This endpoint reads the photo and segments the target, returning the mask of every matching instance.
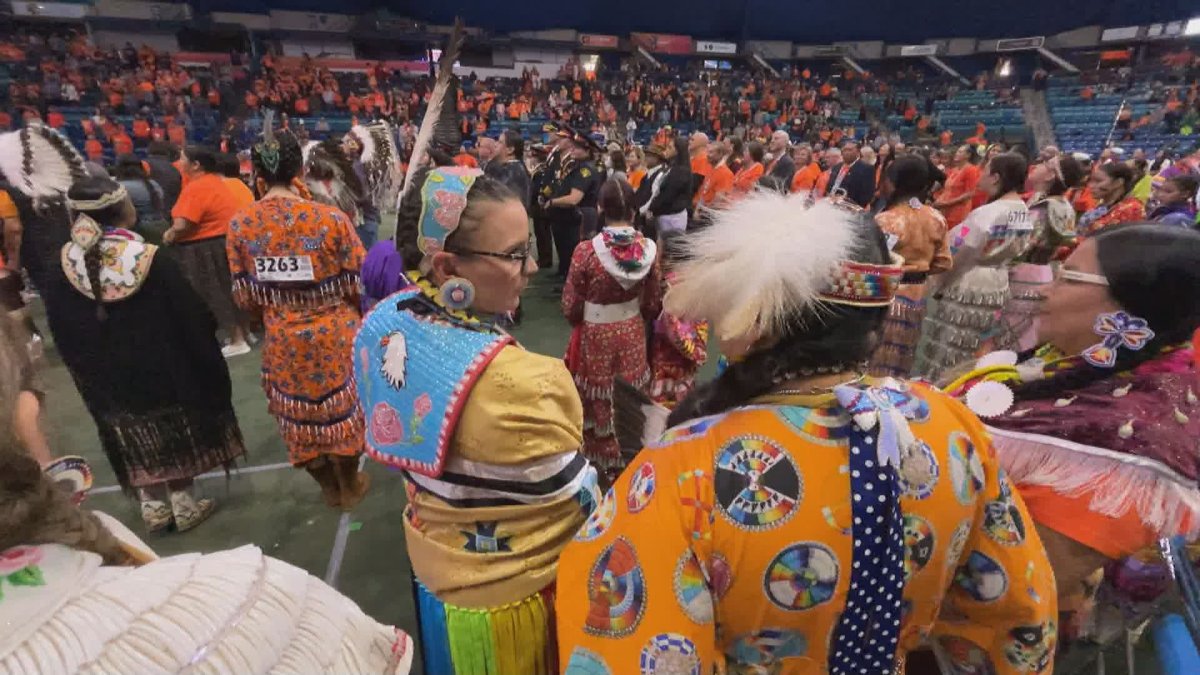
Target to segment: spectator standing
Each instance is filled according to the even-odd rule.
[[[974,162],[977,152],[974,146],[966,144],[958,148],[953,157],[952,166],[948,168],[945,186],[937,196],[934,206],[941,211],[946,218],[948,227],[953,228],[963,221],[971,210],[971,205],[980,177],[980,169]]]
[[[874,168],[861,161],[859,144],[852,141],[844,144],[841,151],[842,162],[831,170],[831,181],[828,187],[828,195],[836,194],[839,190],[844,191],[846,199],[863,208],[868,208],[873,201],[875,192],[875,179]]]
[[[251,349],[246,340],[247,333],[232,298],[232,283],[226,251],[226,236],[231,219],[238,211],[237,200],[231,193],[219,171],[216,154],[212,149],[201,146],[188,146],[182,157],[188,181],[171,213],[174,224],[163,236],[164,244],[169,245],[185,276],[203,299],[217,319],[218,325],[229,332],[230,342],[221,350],[226,359],[248,353]]]
[[[1134,169],[1122,162],[1111,162],[1101,165],[1092,172],[1089,187],[1098,204],[1079,218],[1077,230],[1079,237],[1083,238],[1092,236],[1101,230],[1115,224],[1141,221],[1146,217],[1143,203],[1131,194],[1135,181]]]
[[[246,184],[241,176],[240,163],[236,155],[229,153],[221,153],[218,157],[219,169],[225,184],[236,203],[239,210],[253,204],[255,200],[255,195]]]
[[[485,173],[503,183],[519,197],[528,210],[530,206],[531,190],[531,176],[525,165],[524,158],[525,143],[519,131],[510,129],[503,132],[497,145],[497,154],[486,166]]]
[[[170,226],[162,187],[149,177],[143,164],[136,156],[130,155],[119,156],[112,175],[126,190],[137,215],[132,229],[148,242],[155,245],[161,244],[163,234]]]
[[[787,132],[783,130],[779,130],[772,133],[767,150],[772,156],[770,163],[765,167],[766,175],[763,181],[764,185],[785,193],[790,189],[797,167],[791,155],[790,138]]]
[[[169,213],[178,199],[182,186],[182,180],[180,172],[175,165],[179,158],[179,151],[177,147],[167,142],[157,141],[150,144],[145,162],[148,176],[163,189],[163,203],[165,211]]]

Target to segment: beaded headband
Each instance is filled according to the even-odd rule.
[[[829,286],[819,295],[824,302],[863,307],[886,307],[890,305],[897,291],[903,276],[903,258],[892,252],[890,264],[870,264],[847,261],[843,261],[833,272]]]
[[[476,180],[484,173],[477,169],[466,167],[440,167],[431,171],[421,188],[422,207],[418,224],[418,247],[425,257],[421,268],[427,272],[425,263],[433,254],[444,249],[446,240],[459,226],[462,214],[468,203],[467,195]]]
[[[99,198],[91,200],[75,200],[67,198],[67,206],[74,211],[94,211],[103,209],[124,202],[128,197],[127,189],[121,184],[117,189],[102,195]]]

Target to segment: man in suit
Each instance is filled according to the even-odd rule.
[[[768,147],[768,151],[773,158],[766,168],[766,175],[760,180],[760,184],[786,194],[789,190],[796,170],[796,166],[791,154],[789,133],[784,130],[777,130],[772,134]]]
[[[856,142],[850,141],[842,145],[842,163],[831,169],[827,195],[833,194],[839,190],[844,191],[846,199],[863,208],[869,208],[874,198],[875,190],[875,172],[873,168],[859,161],[859,147]]]

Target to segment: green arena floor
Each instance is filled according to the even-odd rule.
[[[233,382],[233,399],[249,455],[227,481],[225,475],[207,476],[198,483],[200,494],[217,499],[219,508],[208,521],[189,533],[144,536],[147,543],[162,557],[192,551],[207,552],[252,544],[335,585],[377,620],[400,627],[415,638],[418,634],[401,519],[405,493],[397,474],[368,460],[366,469],[372,476],[371,492],[352,514],[332,511],[323,504],[316,484],[306,473],[288,467],[286,449],[266,408],[266,401],[260,385],[260,361],[257,347],[253,353],[227,360]],[[145,531],[135,502],[121,494],[101,449],[96,429],[52,344],[47,345],[46,367],[41,374],[46,388],[46,427],[55,454],[76,454],[86,457],[95,471],[95,486],[84,506],[114,515],[139,535]],[[543,354],[562,355],[568,339],[568,327],[561,313],[552,270],[541,270],[523,296],[524,322],[512,332],[526,348]],[[1158,674],[1152,651],[1144,644],[1137,652],[1137,675]],[[1106,675],[1127,673],[1123,650],[1112,650],[1106,659]],[[701,377],[711,377],[716,360],[714,348]],[[44,329],[45,321],[35,303],[35,319]],[[1093,664],[1071,672],[1097,673]],[[423,672],[418,664],[413,673]]]

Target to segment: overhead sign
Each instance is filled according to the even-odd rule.
[[[935,56],[938,48],[936,44],[929,45],[912,45],[902,46],[900,52],[900,56]]]
[[[632,33],[630,37],[632,42],[652,53],[658,53],[676,55],[691,55],[693,51],[692,39],[687,36],[666,34]]]
[[[614,35],[592,34],[581,33],[578,37],[579,44],[584,47],[593,48],[613,49],[618,47],[619,43],[619,37]]]
[[[710,41],[698,41],[694,44],[696,53],[709,54],[736,55],[738,46],[734,43]]]
[[[820,47],[816,47],[813,51],[813,57],[830,57],[839,58],[844,56],[848,53],[846,47],[842,46],[824,46]]]
[[[13,0],[11,3],[12,11],[15,16],[30,17],[46,17],[60,19],[82,19],[88,16],[91,6],[83,3],[55,2],[29,2],[21,0]]]
[[[1042,36],[1036,36],[1023,38],[1003,39],[997,41],[997,51],[1016,51],[1042,48],[1046,39]]]
[[[315,32],[340,33],[348,33],[353,28],[355,19],[351,16],[346,14],[318,13],[284,10],[271,10],[270,15],[272,28],[276,30],[308,31]]]

